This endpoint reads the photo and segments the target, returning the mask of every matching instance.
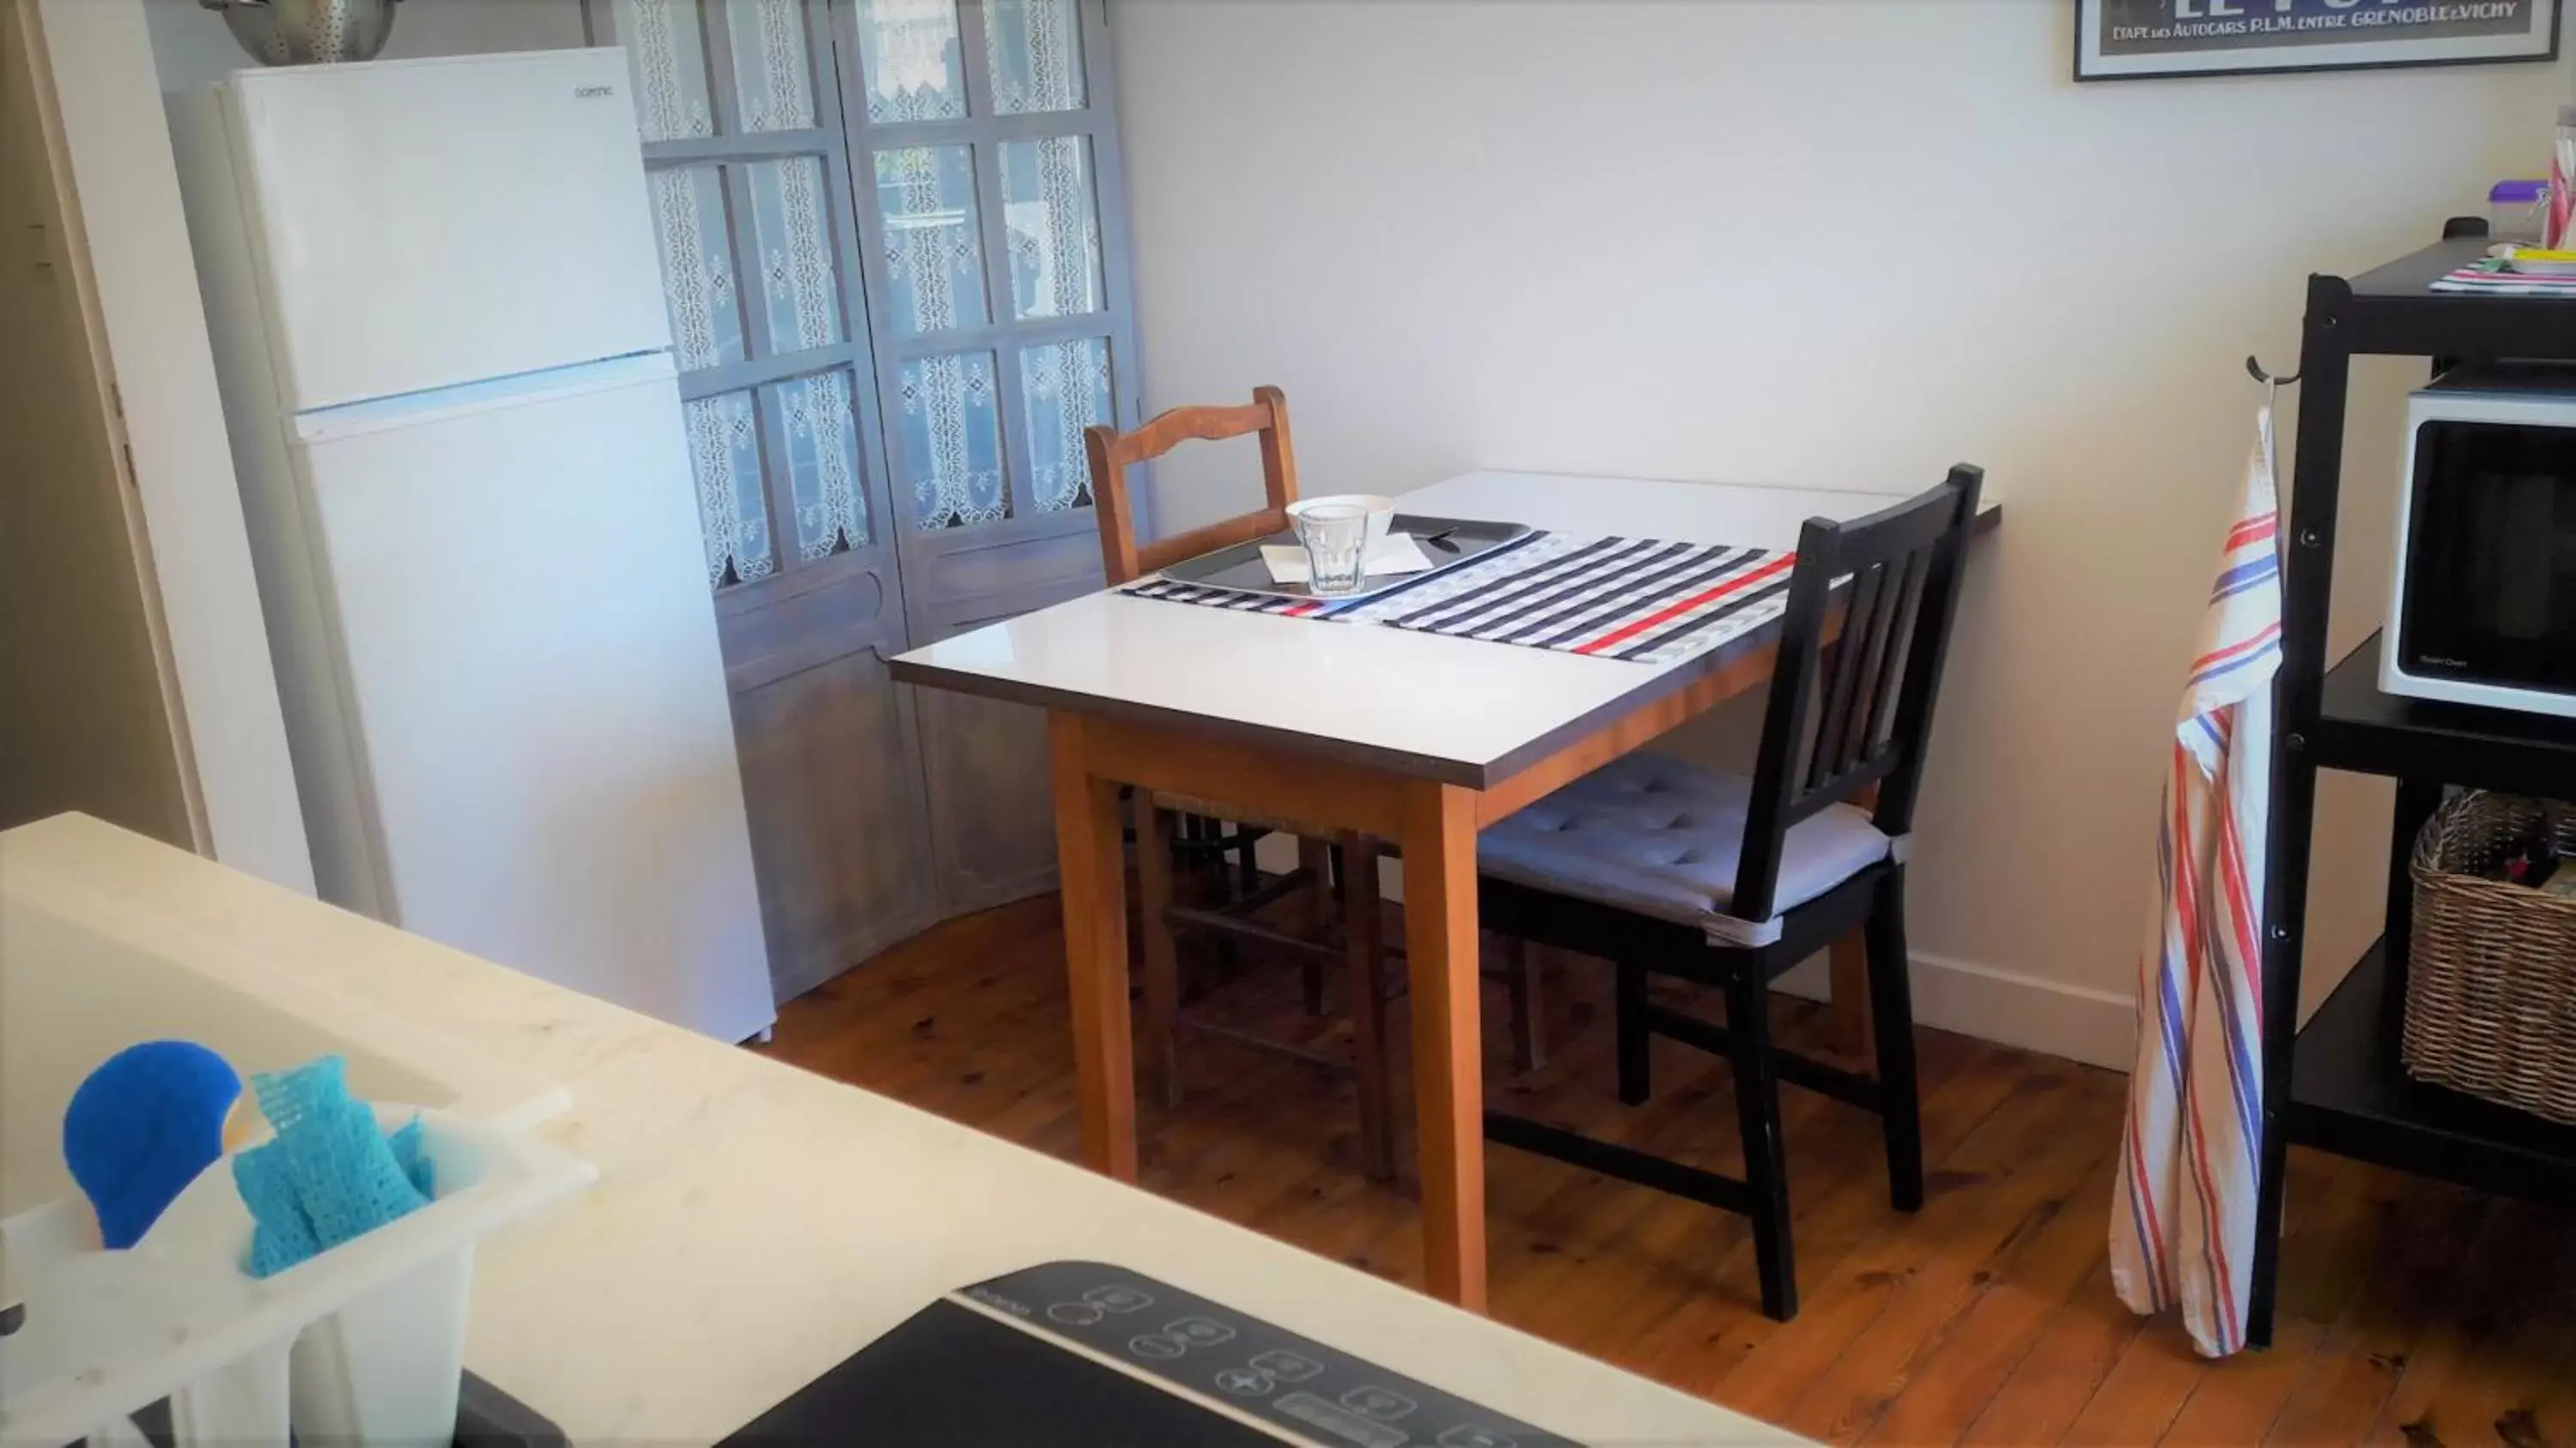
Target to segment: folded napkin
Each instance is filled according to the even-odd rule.
[[[1396,533],[1387,535],[1370,548],[1364,564],[1365,575],[1394,575],[1427,571],[1433,566],[1412,535]],[[1261,550],[1263,560],[1274,583],[1307,583],[1310,578],[1310,565],[1303,545],[1264,545]]]

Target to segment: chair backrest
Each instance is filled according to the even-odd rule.
[[[1845,523],[1813,518],[1804,525],[1770,691],[1730,913],[1752,920],[1771,918],[1787,833],[1800,821],[1877,786],[1874,822],[1885,833],[1900,836],[1909,830],[1983,476],[1981,468],[1961,464],[1936,489],[1872,515]]]
[[[1279,387],[1256,387],[1251,404],[1233,406],[1191,406],[1172,409],[1123,434],[1105,425],[1090,426],[1085,434],[1105,568],[1113,587],[1186,558],[1282,532],[1289,526],[1286,508],[1298,498],[1286,400]],[[1125,471],[1130,465],[1160,457],[1187,440],[1222,440],[1258,433],[1266,496],[1263,509],[1141,546],[1135,538],[1135,511],[1126,486]]]

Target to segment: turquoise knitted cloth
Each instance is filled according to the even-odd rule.
[[[372,1108],[347,1094],[344,1059],[330,1055],[287,1072],[253,1074],[250,1084],[277,1138],[233,1157],[235,1183],[256,1224],[247,1270],[257,1279],[271,1276],[427,1204],[434,1194],[434,1173],[423,1147],[422,1124],[417,1117],[390,1135],[378,1130]]]

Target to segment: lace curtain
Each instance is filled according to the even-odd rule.
[[[1083,429],[1114,418],[1112,345],[1106,335],[1062,336],[1063,319],[1098,316],[1109,331],[1097,173],[1088,121],[1067,120],[1068,133],[905,145],[902,131],[881,133],[852,157],[875,190],[866,230],[883,260],[890,337],[912,345],[880,362],[889,458],[915,527],[932,531],[1007,518],[1014,511],[1008,459],[1024,456],[1030,473],[1021,505],[1052,513],[1091,503]],[[865,336],[851,316],[826,155],[714,155],[701,148],[650,167],[650,192],[678,364],[690,372],[816,356],[782,381],[779,368],[687,405],[686,423],[699,489],[710,582],[724,588],[871,541],[864,460],[878,455],[860,431]],[[835,126],[828,55],[813,0],[607,0],[632,68],[641,130],[647,144]],[[987,119],[982,100],[969,112],[959,0],[853,0],[860,73],[854,95],[870,127]],[[1080,0],[984,0],[981,10],[991,116],[1082,112],[1089,106]],[[999,322],[1057,325],[1045,340],[939,342]],[[1001,207],[994,257],[985,255],[985,203]],[[717,27],[728,74],[716,76],[707,27]]]

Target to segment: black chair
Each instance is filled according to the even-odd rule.
[[[1651,753],[1630,754],[1488,828],[1479,839],[1482,921],[1491,930],[1608,959],[1616,966],[1617,1081],[1621,1101],[1639,1105],[1649,1095],[1648,1040],[1658,1034],[1731,1059],[1746,1168],[1740,1181],[1503,1113],[1487,1113],[1488,1139],[1751,1217],[1765,1314],[1785,1322],[1797,1308],[1777,1085],[1784,1080],[1877,1113],[1883,1120],[1892,1205],[1916,1211],[1925,1192],[1904,917],[1905,850],[1983,473],[1962,464],[1936,489],[1863,520],[1806,523],[1789,591],[1755,774],[1750,781]],[[1857,927],[1864,931],[1877,1054],[1876,1080],[1775,1051],[1766,1012],[1769,982]],[[1726,1021],[1722,1027],[1648,1001],[1650,973],[1723,989]],[[1851,803],[1876,787],[1874,813]]]

